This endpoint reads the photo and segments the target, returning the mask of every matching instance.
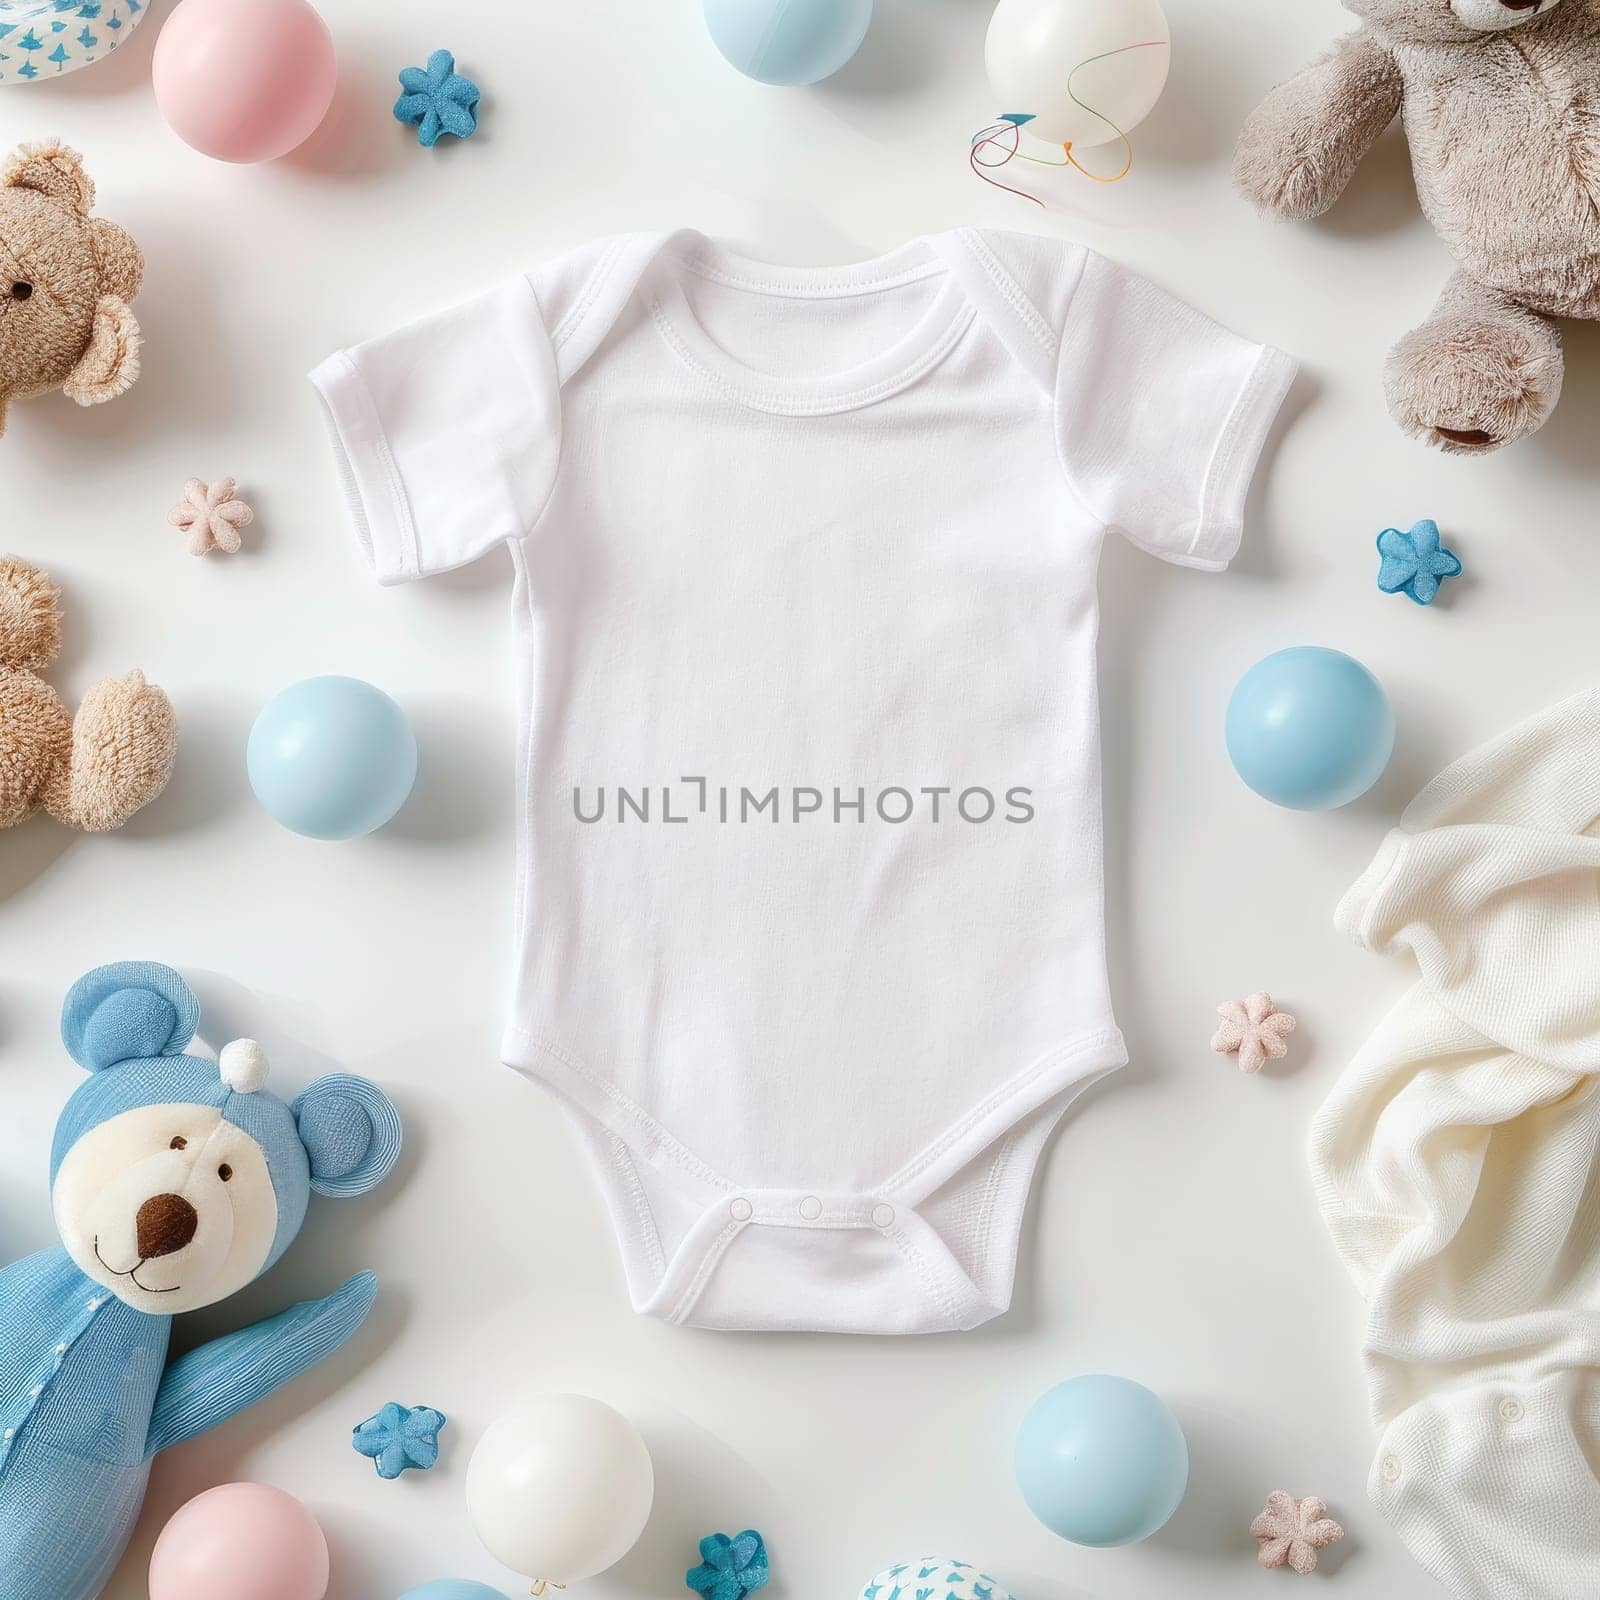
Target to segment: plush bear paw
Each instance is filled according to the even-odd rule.
[[[1303,221],[1322,216],[1332,207],[1348,182],[1349,172],[1321,158],[1302,127],[1283,118],[1270,100],[1247,124],[1235,153],[1232,174],[1236,189],[1260,211],[1278,220]]]
[[[72,751],[69,765],[53,785],[45,805],[58,819],[85,831],[104,831],[118,827],[161,792],[170,777],[176,746],[175,718],[168,697],[135,669],[116,679],[106,679],[89,689],[73,722]]]
[[[1231,175],[1238,190],[1262,212],[1280,220],[1307,220],[1326,214],[1347,187],[1364,152],[1391,117],[1396,99],[1379,69],[1366,64],[1358,46],[1347,46],[1334,57],[1274,89],[1246,120],[1236,146]]]
[[[57,655],[61,641],[60,590],[43,572],[13,557],[0,557],[0,666],[35,671],[47,666]]]
[[[1385,369],[1385,393],[1391,413],[1406,432],[1448,453],[1484,454],[1526,437],[1545,423],[1561,392],[1563,365],[1559,339],[1552,325],[1520,309],[1513,315],[1493,318],[1458,312],[1437,317],[1403,337],[1391,351]]]
[[[71,721],[64,706],[44,680],[28,672],[0,670],[0,828],[8,828],[26,820],[37,810],[53,774],[64,769],[71,743]]]

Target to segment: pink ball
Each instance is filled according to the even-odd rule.
[[[166,1524],[152,1552],[148,1577],[148,1600],[325,1600],[329,1581],[329,1553],[322,1530],[305,1506],[284,1491],[258,1483],[233,1483],[208,1490],[183,1505]]]
[[[152,67],[156,103],[172,130],[189,145],[213,158],[237,164],[277,160],[303,143],[326,117],[336,88],[337,64],[331,35],[321,16],[304,0],[181,0],[158,36]]]

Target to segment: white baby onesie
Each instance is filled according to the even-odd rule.
[[[1417,795],[1337,912],[1338,925],[1371,952],[1415,961],[1420,978],[1353,1060],[1314,1123],[1310,1158],[1321,1207],[1336,1244],[1366,1300],[1362,1345],[1374,1418],[1384,1431],[1368,1489],[1420,1563],[1464,1600],[1593,1600],[1600,1588],[1600,690],[1562,703],[1455,763]]]
[[[1086,249],[1027,236],[958,231],[843,269],[783,269],[736,257],[696,233],[621,237],[579,250],[471,302],[334,356],[317,371],[363,546],[384,584],[445,572],[505,543],[512,553],[521,753],[515,985],[503,1056],[562,1099],[589,1145],[619,1237],[637,1308],[694,1326],[901,1333],[972,1328],[1008,1306],[1024,1197],[1048,1131],[1086,1083],[1125,1061],[1103,963],[1095,573],[1106,529],[1178,564],[1220,570],[1237,548],[1245,489],[1293,367]]]

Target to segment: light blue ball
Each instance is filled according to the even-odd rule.
[[[1046,1392],[1027,1413],[1017,1439],[1014,1467],[1024,1499],[1039,1520],[1061,1537],[1083,1546],[1120,1547],[1148,1538],[1169,1520],[1183,1498],[1188,1478],[1188,1450],[1178,1419],[1157,1395],[1133,1381],[1114,1376],[1094,1375],[1074,1378]]]
[[[810,85],[834,74],[854,56],[868,31],[873,11],[873,0],[704,0],[705,20],[713,40],[725,58],[742,74],[764,83],[781,86]]]
[[[246,748],[249,782],[259,802],[281,824],[299,834],[323,840],[344,840],[368,834],[390,820],[409,796],[417,771],[417,744],[411,727],[400,705],[373,685],[350,677],[323,676],[297,682],[270,699],[254,722]]]
[[[1239,776],[1252,790],[1275,804],[1296,810],[1331,810],[1351,802],[1371,788],[1385,770],[1394,746],[1395,722],[1391,704],[1380,682],[1364,665],[1344,653],[1322,647],[1300,646],[1274,653],[1254,665],[1237,684],[1227,708],[1225,730],[1228,753]]]
[[[471,1580],[445,1579],[427,1583],[400,1596],[398,1600],[507,1600],[502,1592]]]

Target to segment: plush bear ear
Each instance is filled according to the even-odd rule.
[[[134,298],[143,282],[145,263],[142,252],[130,234],[118,225],[103,218],[92,218],[89,223],[89,231],[101,273],[103,292],[126,301]]]
[[[78,979],[64,1001],[61,1025],[62,1040],[72,1057],[88,1071],[97,1072],[127,1061],[180,1054],[191,1041],[199,1022],[199,1003],[180,975],[168,966],[149,962],[124,962],[102,966]]]
[[[370,1081],[355,1075],[339,1073],[317,1080],[296,1098],[290,1108],[309,1159],[311,1188],[319,1194],[339,1198],[360,1195],[377,1185],[393,1168],[402,1147],[402,1128],[398,1112],[387,1096]]]
[[[80,216],[87,216],[94,202],[95,190],[78,153],[54,138],[42,142],[26,144],[17,149],[0,170],[0,187],[13,187],[31,190],[63,203]]]
[[[130,307],[116,295],[101,295],[96,308],[89,344],[63,385],[63,391],[69,399],[83,406],[105,402],[123,394],[139,376],[142,335]]]

